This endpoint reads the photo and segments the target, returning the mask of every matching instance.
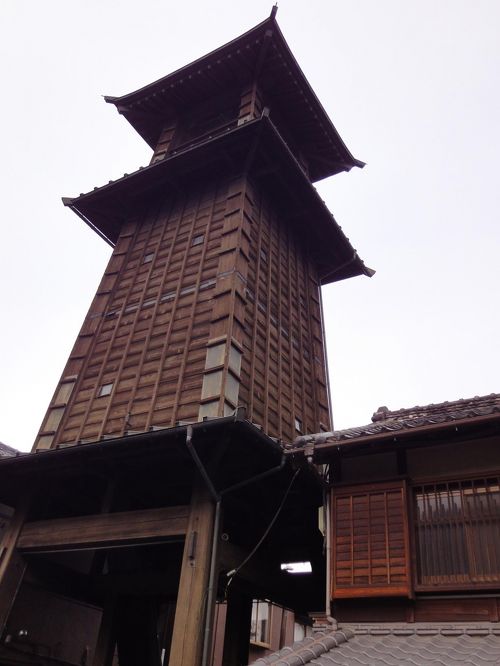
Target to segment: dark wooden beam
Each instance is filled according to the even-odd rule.
[[[189,510],[185,505],[155,509],[124,512],[31,522],[24,525],[17,544],[20,550],[26,552],[56,550],[75,548],[109,547],[164,538],[184,537],[186,533]]]

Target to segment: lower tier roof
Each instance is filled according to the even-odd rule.
[[[271,194],[273,200],[309,247],[323,284],[363,274],[371,276],[373,271],[367,268],[330,212],[302,168],[270,119],[265,115],[216,136],[174,152],[163,160],[142,168],[104,186],[74,198],[63,198],[63,202],[77,214],[110,244],[114,245],[119,235],[122,224],[128,215],[161,191],[162,196],[178,196],[199,180],[230,174],[248,173],[257,183]]]

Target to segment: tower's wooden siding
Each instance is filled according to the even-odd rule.
[[[316,432],[330,428],[330,421],[320,303],[320,289],[315,271],[306,249],[307,244],[284,214],[279,214],[268,197],[255,187],[248,187],[246,199],[246,215],[244,221],[248,226],[251,241],[247,280],[244,337],[243,376],[249,380],[242,388],[242,403],[246,405],[251,420],[262,424],[267,432],[289,441],[302,432]]]
[[[300,432],[315,432],[330,426],[321,319],[319,284],[303,242],[286,218],[246,177],[221,179],[193,185],[186,194],[155,201],[125,224],[50,406],[35,447],[48,448],[158,427],[168,427],[178,422],[228,414],[239,405],[247,406],[249,419],[260,424],[269,435],[291,440]]]

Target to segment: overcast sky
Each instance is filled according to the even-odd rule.
[[[378,270],[374,278],[358,277],[325,288],[324,301],[335,426],[339,428],[365,424],[380,404],[394,409],[500,391],[499,314],[500,253],[498,161],[500,154],[500,40],[500,2],[496,0],[280,0],[277,18],[291,49],[351,152],[368,166],[317,184],[321,194],[367,265]],[[25,451],[30,448],[110,253],[110,248],[60,202],[60,196],[76,196],[149,162],[151,150],[101,94],[125,94],[164,75],[232,39],[267,17],[273,4],[267,0],[239,1],[101,0],[2,0],[0,7],[1,147],[1,195],[0,297],[2,320],[0,331],[0,440]]]

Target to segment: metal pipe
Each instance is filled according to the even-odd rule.
[[[326,519],[325,531],[326,533],[326,584],[325,607],[326,620],[335,628],[337,627],[337,620],[331,616],[330,595],[330,586],[329,584],[331,571],[331,528],[330,530],[331,520],[330,491],[328,488],[324,490],[324,496]]]
[[[215,605],[216,589],[215,583],[217,574],[217,561],[221,512],[221,499],[219,498],[216,503],[215,511],[212,544],[209,579],[207,592],[206,615],[204,633],[202,659],[202,666],[208,666],[209,662],[212,643],[213,625]]]
[[[186,446],[211,495],[215,502],[215,509],[209,577],[207,589],[206,611],[205,618],[202,657],[201,666],[209,666],[210,653],[212,642],[214,608],[216,592],[217,562],[222,503],[222,496],[234,490],[245,486],[282,470],[286,463],[286,456],[282,454],[280,464],[255,476],[233,485],[218,493],[192,443],[193,433],[193,425],[188,425],[186,429]]]
[[[222,490],[220,493],[223,496],[228,493],[234,490],[239,489],[254,482],[258,481],[282,470],[286,463],[286,456],[282,453],[280,464],[255,476],[245,480],[237,483]]]
[[[210,492],[215,502],[220,502],[220,495],[216,490],[208,474],[192,443],[193,430],[192,425],[188,425],[186,429],[186,445],[192,457]]]

